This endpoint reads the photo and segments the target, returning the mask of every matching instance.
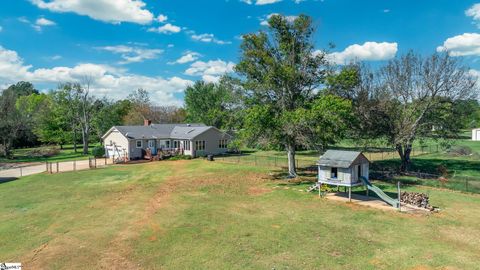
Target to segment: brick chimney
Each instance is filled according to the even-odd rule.
[[[151,124],[151,120],[147,119],[144,119],[144,126],[150,126]]]

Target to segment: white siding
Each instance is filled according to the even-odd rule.
[[[227,152],[227,149],[223,149],[219,148],[219,143],[221,139],[229,139],[228,135],[214,128],[212,128],[194,138],[192,141],[193,156],[204,156],[210,154],[214,155],[223,153]],[[195,141],[205,141],[205,150],[201,151],[197,151],[194,149],[195,145]]]
[[[127,138],[121,134],[118,130],[114,129],[104,138],[105,151],[108,157],[111,157],[109,156],[108,155],[108,150],[113,148],[114,145],[117,149],[121,149],[125,151],[128,158],[129,152],[129,143]]]

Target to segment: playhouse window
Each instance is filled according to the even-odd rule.
[[[136,148],[142,148],[143,144],[142,146],[142,141],[141,140],[137,140],[136,143]]]
[[[331,170],[331,178],[337,178],[338,176],[338,168],[334,167],[332,167]]]

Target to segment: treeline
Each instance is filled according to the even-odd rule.
[[[136,125],[143,124],[144,119],[150,119],[157,123],[170,123],[183,122],[185,118],[185,110],[174,106],[156,106],[150,99],[147,91],[142,89],[135,90],[125,99],[115,101],[107,98],[102,98],[92,95],[89,84],[71,83],[62,84],[58,88],[47,93],[40,93],[30,82],[20,82],[2,91],[0,98],[0,156],[11,157],[13,148],[31,147],[43,144],[62,146],[68,144],[73,146],[75,152],[81,150],[84,154],[88,154],[89,144],[100,142],[103,134],[114,125]]]
[[[311,17],[301,15],[292,20],[280,15],[273,15],[268,22],[268,30],[244,35],[240,49],[240,58],[235,68],[235,74],[223,77],[218,83],[197,82],[185,90],[185,101],[184,108],[154,106],[145,90],[134,91],[127,99],[116,101],[96,98],[90,94],[88,84],[65,84],[47,94],[38,93],[31,84],[23,82],[10,87],[2,93],[0,107],[3,154],[8,156],[12,147],[49,143],[60,144],[83,142],[85,154],[89,141],[99,141],[101,135],[113,125],[126,124],[142,124],[145,118],[157,123],[188,122],[200,122],[237,133],[233,144],[287,151],[290,176],[296,176],[295,159],[296,151],[300,149],[322,149],[348,137],[360,144],[380,140],[396,149],[402,161],[402,170],[407,169],[410,162],[410,154],[414,142],[429,139],[443,140],[457,137],[463,129],[479,126],[480,112],[477,81],[459,57],[452,57],[447,53],[436,53],[426,56],[408,52],[373,68],[361,63],[353,63],[341,66],[332,65],[328,54],[315,49],[313,40],[314,28]]]

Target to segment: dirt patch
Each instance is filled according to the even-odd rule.
[[[258,187],[254,186],[248,189],[248,194],[250,195],[257,196],[262,195],[266,193],[268,193],[272,191],[272,189],[262,187]]]

